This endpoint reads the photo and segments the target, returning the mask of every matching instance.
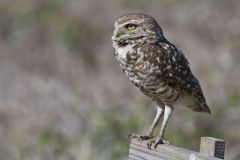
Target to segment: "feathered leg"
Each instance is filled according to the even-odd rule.
[[[147,140],[153,138],[153,134],[154,130],[155,129],[157,124],[162,116],[164,111],[164,108],[162,108],[158,106],[157,108],[157,112],[152,124],[148,131],[148,134],[143,136],[140,135],[136,135],[132,134],[131,137],[134,138],[138,138],[138,140]]]
[[[152,143],[155,142],[154,147],[156,149],[158,144],[162,144],[164,143],[163,138],[164,138],[164,134],[169,118],[170,118],[173,111],[173,107],[171,106],[165,105],[164,114],[164,116],[162,124],[160,130],[160,132],[157,138],[156,137],[156,141],[150,141],[148,144],[148,148],[150,148],[151,150]]]
[[[157,113],[151,126],[148,131],[148,136],[149,138],[153,138],[153,134],[154,130],[156,127],[156,126],[163,114],[164,109],[160,107],[157,107]]]

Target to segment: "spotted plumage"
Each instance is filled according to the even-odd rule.
[[[158,137],[154,147],[163,142],[163,137],[166,125],[174,107],[179,105],[183,105],[197,112],[206,112],[210,113],[210,109],[206,103],[205,99],[198,80],[191,72],[188,61],[181,50],[168,41],[164,36],[161,28],[157,22],[151,17],[145,14],[138,13],[136,14],[126,14],[119,18],[115,23],[113,36],[112,38],[115,51],[114,55],[124,72],[133,84],[139,88],[146,95],[153,99],[158,105],[158,111],[156,116],[147,136],[140,136],[140,139],[148,139],[153,137],[153,131],[161,116],[164,115],[162,126]]]

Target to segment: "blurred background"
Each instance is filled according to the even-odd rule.
[[[111,37],[114,22],[120,15],[130,12],[144,12],[154,17],[161,25],[167,38],[183,50],[190,62],[191,68],[200,81],[208,103],[212,111],[213,115],[195,113],[186,108],[176,108],[166,131],[165,137],[174,145],[195,150],[199,150],[200,136],[213,136],[227,141],[226,160],[240,160],[240,86],[240,1],[232,0],[188,0],[184,1],[172,0],[90,0],[34,0],[0,0],[0,141],[0,160],[90,160],[94,159],[103,160],[112,160],[127,159],[128,151],[128,135],[133,132],[141,134],[145,134],[152,121],[156,112],[155,104],[136,89],[121,71],[119,66],[113,56]]]

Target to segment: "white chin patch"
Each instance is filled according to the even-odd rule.
[[[116,47],[117,56],[121,59],[126,59],[126,57],[127,53],[132,51],[133,47],[132,45],[125,45],[127,46],[120,47]]]

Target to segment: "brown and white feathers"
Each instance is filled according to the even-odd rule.
[[[114,31],[112,39],[115,52],[115,56],[125,74],[127,75],[131,82],[135,84],[146,95],[150,97],[159,104],[176,106],[174,105],[180,104],[188,107],[197,112],[206,112],[211,113],[209,108],[206,102],[198,80],[192,73],[189,67],[189,64],[182,51],[167,40],[164,36],[161,28],[157,22],[151,17],[145,14],[137,13],[139,14],[128,14],[121,17],[115,22]]]

